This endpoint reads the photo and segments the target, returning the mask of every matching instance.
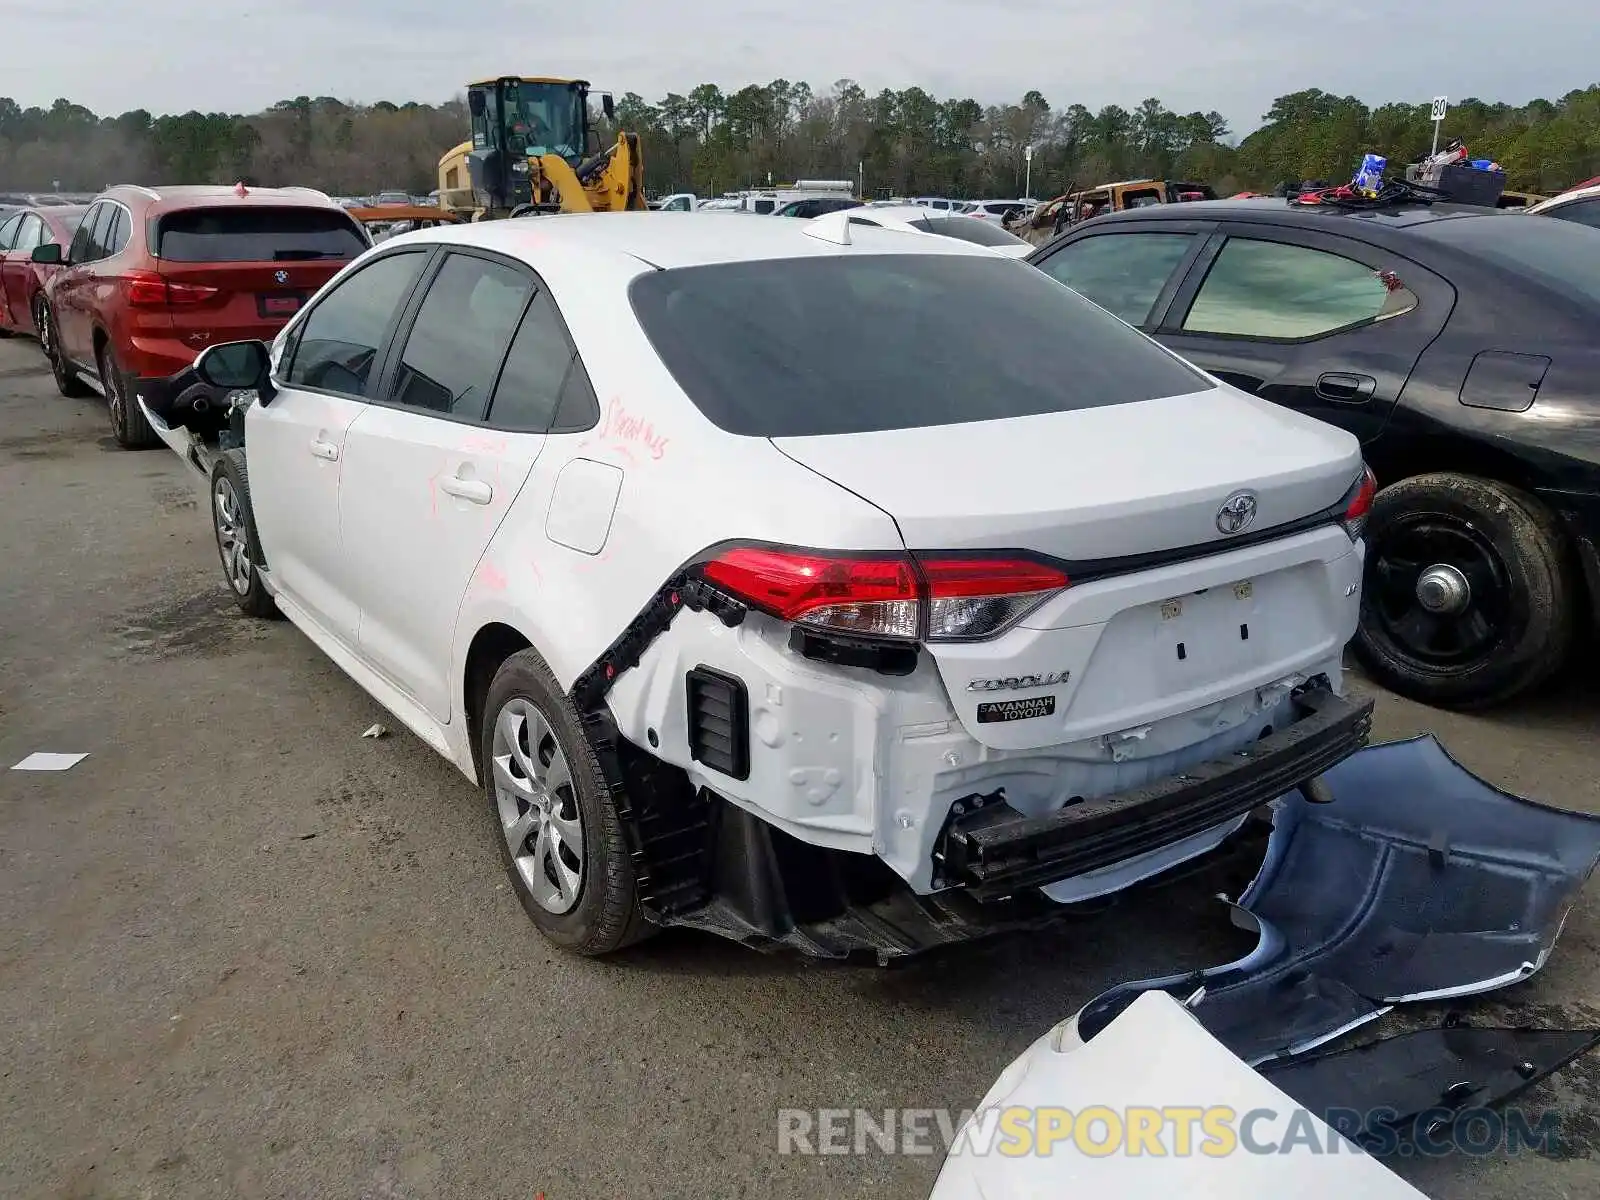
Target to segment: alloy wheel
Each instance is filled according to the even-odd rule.
[[[528,891],[541,907],[557,916],[571,911],[579,901],[584,882],[584,830],[570,767],[549,720],[532,701],[512,697],[501,709],[495,720],[490,762],[497,813],[516,869]]]
[[[1504,636],[1511,613],[1511,587],[1506,566],[1491,540],[1467,521],[1436,513],[1420,513],[1401,519],[1386,531],[1373,553],[1368,576],[1367,603],[1377,629],[1397,654],[1425,671],[1454,671],[1468,668],[1492,652]]]
[[[225,476],[219,475],[213,487],[213,516],[218,546],[225,572],[231,587],[241,596],[248,596],[252,585],[254,567],[250,556],[249,537],[242,506],[232,484]]]

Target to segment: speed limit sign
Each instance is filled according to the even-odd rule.
[[[1432,103],[1431,120],[1437,122],[1444,120],[1447,114],[1448,98],[1444,96],[1433,97]]]

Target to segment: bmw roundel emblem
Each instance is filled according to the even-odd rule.
[[[289,281],[290,277],[288,271],[280,269],[275,273],[274,278],[279,285],[286,285]]]
[[[1252,491],[1242,490],[1234,493],[1226,499],[1216,516],[1216,527],[1223,535],[1234,535],[1242,532],[1255,520],[1258,504],[1257,497]]]

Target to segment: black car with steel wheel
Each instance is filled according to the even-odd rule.
[[[1367,560],[1361,621],[1353,646],[1369,673],[1396,692],[1432,704],[1470,709],[1498,703],[1549,678],[1600,617],[1600,230],[1486,209],[1415,202],[1365,209],[1251,199],[1132,209],[1086,222],[1034,252],[1029,261],[1226,382],[1356,433],[1381,486],[1366,529]]]

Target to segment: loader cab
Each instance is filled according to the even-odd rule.
[[[470,84],[467,91],[472,135],[467,164],[480,206],[491,209],[511,208],[530,200],[529,159],[555,154],[576,169],[586,156],[598,151],[600,142],[588,109],[589,82],[583,80],[509,76]],[[613,99],[608,92],[602,98],[606,118],[613,117]]]

